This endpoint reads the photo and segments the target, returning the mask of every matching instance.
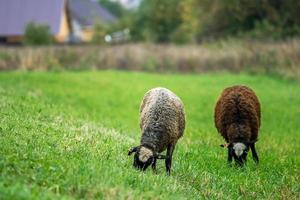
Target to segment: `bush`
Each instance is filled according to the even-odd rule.
[[[104,40],[106,33],[107,35],[107,27],[99,20],[95,22],[94,28],[94,32],[92,40],[93,43],[98,44],[102,44],[106,41]]]
[[[27,24],[25,32],[25,44],[34,45],[47,45],[52,43],[53,42],[51,33],[50,32],[50,27],[47,25],[40,24],[36,24],[32,22],[28,23],[30,24]]]
[[[193,35],[189,30],[185,30],[183,26],[181,26],[172,33],[170,38],[171,40],[171,42],[178,44],[182,44],[194,42],[193,39]]]

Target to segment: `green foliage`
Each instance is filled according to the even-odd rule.
[[[277,27],[273,25],[269,22],[265,20],[264,21],[255,23],[255,28],[252,30],[246,33],[242,33],[242,37],[244,36],[252,38],[261,39],[263,40],[267,38],[272,39],[278,39],[282,38],[282,30]]]
[[[172,0],[166,1],[154,0],[149,1],[142,1],[140,7],[134,20],[132,29],[140,29],[138,30],[133,30],[133,39],[142,39],[150,41],[159,42],[169,42],[171,39],[171,35],[179,26],[181,22],[180,12],[179,7],[180,0]],[[139,33],[135,35],[134,32],[139,30]]]
[[[156,199],[299,199],[300,131],[299,117],[300,91],[299,82],[286,81],[276,77],[222,74],[190,75],[164,75],[107,71],[101,72],[23,73],[19,72],[0,73],[0,142],[0,199]],[[158,161],[158,175],[149,170],[144,173],[132,168],[132,157],[127,157],[127,150],[140,141],[139,119],[139,106],[144,93],[151,88],[159,85],[167,87],[176,93],[184,102],[187,116],[187,126],[183,138],[179,140],[174,153],[172,173],[170,177],[166,176],[164,162]],[[254,88],[262,104],[262,126],[257,147],[261,162],[258,166],[254,165],[250,153],[247,167],[243,169],[226,166],[226,151],[218,146],[224,142],[213,125],[213,110],[215,102],[223,88],[235,84],[244,84]]]
[[[229,0],[225,1],[213,0],[174,0],[168,1],[150,0],[152,1],[143,0],[138,10],[134,12],[135,16],[131,18],[132,22],[131,27],[133,35],[133,39],[138,40],[147,40],[157,42],[166,42],[173,41],[177,43],[198,42],[207,39],[213,39],[230,36],[241,36],[245,34],[247,37],[258,38],[279,39],[289,37],[300,36],[300,1],[294,0],[278,1],[280,0]]]
[[[186,26],[181,26],[175,30],[171,35],[170,39],[173,43],[180,44],[184,44],[190,42],[192,42],[194,40],[193,36],[190,32],[189,33],[187,28],[186,30]]]
[[[48,25],[36,24],[32,22],[31,22],[27,24],[25,31],[25,44],[34,45],[47,45],[52,43],[53,42],[52,37],[50,30],[50,28]]]
[[[179,28],[180,29],[175,32],[180,33],[182,34],[178,35],[183,39],[184,42],[193,42],[197,41],[197,37],[199,33],[200,33],[202,29],[202,25],[200,20],[201,14],[203,11],[202,6],[200,6],[200,2],[195,0],[185,0],[180,2],[180,13],[182,20],[182,22]]]
[[[104,0],[99,0],[99,3],[113,14],[118,17],[122,17],[125,13],[126,15],[126,11],[118,1]]]

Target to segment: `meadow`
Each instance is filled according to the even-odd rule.
[[[137,72],[103,71],[75,72],[0,72],[0,199],[176,199],[300,199],[300,81],[283,79],[277,76],[240,74],[221,74],[213,73],[193,75],[165,74],[153,74]],[[132,157],[127,156],[128,148],[139,144],[140,135],[139,124],[139,106],[144,93],[155,86],[164,86],[175,92],[185,104],[187,124],[185,134],[176,147],[173,158],[172,174],[169,178],[165,172],[164,162],[158,162],[158,173],[154,174],[150,169],[143,173],[132,168]],[[213,121],[213,112],[215,103],[222,89],[235,84],[248,85],[256,91],[262,106],[262,125],[257,146],[260,163],[257,167],[253,162],[251,153],[248,157],[248,165],[244,168],[230,167],[226,165],[226,150],[220,147],[224,142],[215,129]]]

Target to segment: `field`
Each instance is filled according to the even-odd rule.
[[[275,76],[238,74],[165,75],[129,72],[103,71],[98,72],[4,72],[0,74],[0,199],[130,199],[300,199],[300,85],[298,81],[285,80]],[[187,117],[187,125],[184,137],[179,142],[175,149],[171,177],[166,175],[163,161],[158,163],[158,173],[154,174],[150,169],[143,173],[132,168],[132,157],[127,156],[128,148],[139,144],[140,135],[139,126],[139,105],[144,93],[149,89],[158,86],[164,86],[174,91],[184,101]],[[262,105],[262,124],[257,149],[261,162],[255,167],[250,153],[247,167],[241,169],[226,166],[226,151],[218,146],[224,142],[213,126],[213,109],[218,96],[223,88],[236,84],[246,84],[256,91]]]

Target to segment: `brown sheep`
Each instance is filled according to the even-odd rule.
[[[172,92],[165,88],[154,88],[146,93],[142,101],[140,109],[140,126],[142,133],[141,142],[140,146],[134,147],[128,152],[128,156],[135,152],[134,161],[133,166],[142,170],[146,170],[149,165],[152,165],[152,169],[156,172],[156,159],[165,159],[166,169],[169,176],[170,174],[173,152],[178,139],[183,135],[185,127],[185,116],[183,102]],[[166,156],[158,154],[167,149]]]
[[[214,117],[215,125],[218,131],[223,137],[227,144],[222,146],[228,148],[228,163],[232,163],[232,156],[238,164],[242,166],[246,161],[247,154],[250,148],[252,152],[253,159],[257,164],[259,161],[258,156],[256,152],[255,145],[256,140],[257,142],[259,128],[261,123],[261,117],[260,104],[258,99],[254,91],[248,87],[244,86],[235,86],[224,89],[219,99],[216,104]]]

